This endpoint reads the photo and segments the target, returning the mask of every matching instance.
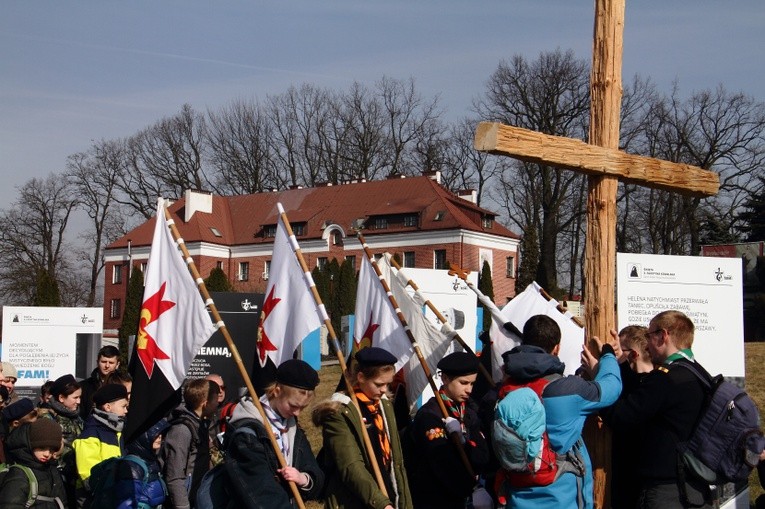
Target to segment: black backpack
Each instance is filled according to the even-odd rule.
[[[760,453],[765,449],[765,438],[759,426],[759,414],[756,404],[743,389],[733,383],[724,380],[722,375],[711,376],[702,366],[695,362],[679,361],[673,364],[689,370],[698,378],[705,390],[707,398],[690,440],[679,445],[679,451],[683,466],[686,471],[710,484],[721,484],[727,482],[737,482],[747,480],[753,468],[758,465]]]

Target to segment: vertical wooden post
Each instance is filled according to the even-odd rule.
[[[613,176],[588,176],[587,225],[584,274],[585,278],[584,293],[586,324],[586,333],[605,339],[609,337],[609,330],[615,325],[616,202],[618,179]],[[591,76],[591,98],[589,144],[618,150],[620,123],[620,110],[622,94],[622,82],[621,78],[625,0],[595,0],[595,12],[593,53]],[[596,508],[604,508],[608,502],[608,475],[610,468],[610,432],[595,417],[591,417],[589,423],[591,438],[588,443],[593,464],[594,488],[594,503]]]

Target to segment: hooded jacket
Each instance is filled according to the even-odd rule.
[[[389,504],[398,509],[409,509],[413,507],[408,481],[404,467],[401,443],[395,419],[393,407],[389,399],[384,396],[381,400],[382,413],[391,448],[391,477],[396,493],[389,493],[389,497],[385,497],[379,488],[372,471],[371,462],[377,459],[370,459],[363,444],[361,432],[362,418],[348,396],[342,393],[335,393],[330,400],[319,404],[314,412],[314,422],[323,427],[323,459],[322,463],[327,479],[325,508],[360,509],[364,508],[383,509]]]
[[[182,406],[173,410],[169,428],[160,453],[162,468],[169,495],[167,506],[178,509],[188,509],[191,505],[190,501],[196,499],[196,493],[199,483],[204,475],[210,468],[209,440],[207,419],[201,419],[191,410]]]
[[[592,466],[581,436],[586,417],[614,403],[621,392],[621,381],[619,367],[611,347],[607,344],[603,349],[597,374],[592,382],[576,376],[565,376],[549,382],[543,390],[542,399],[546,414],[546,428],[552,449],[559,454],[570,452],[575,446],[579,448],[584,464],[584,474],[581,478],[571,472],[564,473],[550,485],[509,489],[508,506],[519,509],[557,507],[573,508],[580,507],[593,508],[593,494]],[[505,372],[509,379],[509,384],[516,385],[525,383],[553,374],[562,374],[565,366],[557,357],[546,352],[541,348],[530,345],[520,345],[505,355]]]
[[[225,458],[224,465],[228,485],[231,489],[232,499],[228,508],[240,508],[288,509],[294,506],[291,490],[288,485],[276,471],[280,467],[261,415],[250,398],[243,398],[233,412],[226,435]],[[308,485],[304,487],[298,486],[302,499],[315,499],[321,494],[324,484],[324,474],[318,464],[305,434],[298,425],[295,418],[289,418],[286,422],[289,454],[285,459],[287,464],[308,475],[310,479]],[[253,433],[240,431],[244,428],[250,429]]]
[[[115,486],[116,498],[119,504],[116,509],[139,508],[143,509],[157,507],[164,503],[167,490],[161,475],[161,468],[156,454],[153,448],[153,441],[170,426],[164,418],[127,445],[127,453],[143,460],[147,468],[146,476],[140,465],[133,461],[121,461],[117,468],[117,482]]]
[[[52,459],[46,463],[42,463],[34,457],[29,440],[29,424],[24,424],[9,435],[7,441],[7,446],[16,463],[30,468],[37,480],[38,488],[38,496],[51,497],[57,497],[63,504],[67,504],[67,496],[61,476],[58,470],[56,461]],[[25,507],[29,494],[29,481],[26,474],[19,468],[11,468],[7,473],[0,488],[0,506],[4,509],[21,509]],[[53,501],[45,501],[38,498],[32,508],[56,508],[60,507]]]

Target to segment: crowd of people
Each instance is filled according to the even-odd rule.
[[[586,417],[598,414],[613,431],[610,507],[617,509],[711,507],[713,494],[705,483],[678,473],[677,445],[690,437],[705,400],[705,390],[688,369],[675,369],[681,363],[695,362],[693,350],[694,324],[680,311],[665,311],[654,317],[647,327],[629,325],[604,342],[592,337],[597,348],[582,348],[582,366],[576,375],[563,376],[565,366],[558,357],[562,336],[556,321],[542,314],[531,317],[524,326],[522,344],[503,354],[504,379],[478,399],[472,392],[480,369],[476,355],[455,351],[437,363],[442,387],[409,419],[397,418],[389,392],[398,359],[383,349],[370,347],[356,351],[346,376],[330,399],[312,405],[312,423],[321,429],[322,447],[315,453],[297,419],[313,402],[320,375],[303,360],[292,359],[277,367],[275,378],[260,397],[228,401],[222,377],[215,374],[183,384],[183,404],[127,445],[121,435],[130,402],[132,381],[120,368],[117,348],[106,346],[99,353],[97,367],[89,378],[79,382],[70,373],[43,385],[38,403],[15,395],[16,369],[3,362],[0,384],[2,419],[0,460],[8,465],[0,486],[0,508],[45,507],[194,508],[200,499],[210,500],[208,477],[217,469],[225,497],[216,508],[294,508],[295,498],[321,500],[327,508],[417,509],[593,507],[592,463],[582,437]],[[511,393],[518,397],[502,416],[523,423],[539,403],[544,407],[541,462],[529,472],[508,470],[496,442],[498,407]],[[544,452],[551,454],[545,471]]]

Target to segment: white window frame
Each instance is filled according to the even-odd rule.
[[[249,262],[239,262],[238,267],[238,281],[249,281]]]

